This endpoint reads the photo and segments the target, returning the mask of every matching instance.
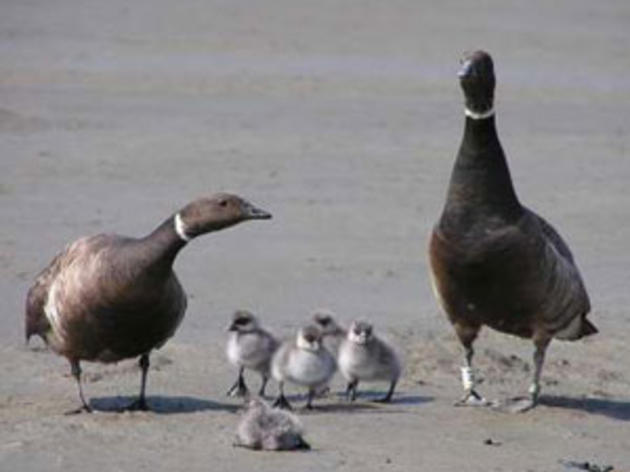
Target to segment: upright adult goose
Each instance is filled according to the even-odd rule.
[[[442,215],[432,231],[429,250],[431,272],[434,291],[465,350],[465,365],[462,369],[462,382],[466,394],[459,405],[484,405],[489,404],[475,391],[475,381],[472,370],[473,343],[483,325],[501,332],[532,339],[535,345],[533,382],[529,389],[530,396],[507,402],[508,410],[524,411],[536,405],[540,389],[540,377],[546,349],[551,339],[576,340],[598,331],[586,318],[590,308],[589,298],[570,250],[558,233],[547,221],[520,203],[513,187],[505,156],[497,135],[493,103],[495,80],[492,58],[485,51],[476,51],[464,56],[458,76],[465,96],[465,125],[463,137],[453,170]]]
[[[140,396],[129,408],[146,410],[145,388],[151,350],[161,347],[175,332],[184,315],[186,307],[186,296],[173,269],[173,263],[180,250],[192,239],[200,235],[229,227],[246,220],[268,219],[272,216],[236,195],[222,193],[195,200],[167,219],[148,236],[141,238],[134,238],[112,234],[103,234],[81,238],[67,246],[37,277],[26,298],[25,332],[27,340],[33,335],[38,335],[57,353],[67,358],[71,365],[72,374],[76,380],[82,405],[76,412],[91,410],[82,392],[80,361],[114,362],[139,356],[142,373]]]

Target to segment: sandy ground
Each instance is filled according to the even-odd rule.
[[[630,83],[630,3],[621,1],[497,2],[346,1],[87,1],[3,0],[0,5],[0,293],[0,469],[8,471],[312,470],[549,471],[570,470],[562,461],[590,462],[630,471],[630,345],[630,275],[629,111]],[[484,46],[494,55],[499,83],[497,102],[499,130],[521,199],[551,220],[571,244],[591,295],[599,335],[581,343],[552,344],[544,373],[543,405],[524,416],[450,406],[460,396],[458,344],[429,292],[425,251],[429,229],[438,215],[463,126],[462,101],[455,74],[461,51]],[[148,389],[154,412],[123,414],[112,411],[137,392],[140,374],[132,361],[109,366],[86,364],[86,392],[99,413],[69,417],[62,413],[78,404],[67,362],[37,346],[23,346],[23,300],[32,278],[65,243],[81,235],[109,231],[142,236],[195,195],[223,189],[238,192],[275,214],[273,221],[251,223],[197,240],[180,255],[175,266],[190,297],[187,317],[172,341],[154,355]],[[234,308],[251,308],[278,335],[290,335],[315,307],[333,308],[343,321],[365,317],[405,355],[406,370],[393,406],[380,406],[364,398],[350,407],[335,395],[317,402],[322,408],[302,416],[314,449],[309,453],[257,453],[231,448],[240,402],[223,395],[235,377],[223,355],[224,328]],[[487,331],[477,343],[477,363],[485,380],[480,389],[491,398],[526,392],[531,368],[530,343]]]

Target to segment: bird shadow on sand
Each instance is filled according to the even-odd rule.
[[[540,404],[551,407],[582,411],[593,414],[596,414],[623,421],[630,421],[630,402],[627,401],[613,400],[602,398],[580,398],[561,396],[545,395],[540,398]]]
[[[395,397],[389,402],[385,403],[375,401],[383,395],[370,397],[370,396],[358,397],[354,402],[350,402],[343,400],[339,402],[326,404],[315,406],[323,412],[337,413],[335,412],[380,413],[405,413],[410,410],[400,407],[411,405],[417,405],[433,401],[433,397],[409,396],[402,396]]]
[[[345,393],[340,392],[327,395],[325,398],[315,399],[313,403],[314,407],[312,410],[308,410],[303,407],[306,397],[305,395],[290,395],[286,397],[291,402],[298,412],[307,414],[347,412],[348,413],[356,412],[393,413],[399,413],[407,411],[396,407],[411,405],[418,405],[434,401],[433,397],[415,395],[395,394],[391,401],[386,403],[376,401],[384,396],[385,392],[379,391],[361,391],[357,396],[356,400],[352,402],[346,400]]]
[[[357,394],[357,399],[354,401],[360,401],[373,402],[379,404],[386,405],[390,404],[395,405],[413,405],[431,402],[435,399],[431,396],[409,395],[402,393],[395,393],[389,403],[381,403],[377,401],[385,396],[386,392],[377,390],[360,390]],[[336,394],[337,397],[345,399],[346,395],[345,392],[340,392]]]
[[[161,414],[175,414],[190,413],[210,410],[219,411],[236,412],[240,407],[239,405],[219,402],[200,398],[185,396],[147,396],[147,402],[150,413]],[[124,396],[116,396],[114,397],[106,397],[92,398],[89,403],[92,409],[99,412],[106,412],[119,413],[124,411],[138,397]]]

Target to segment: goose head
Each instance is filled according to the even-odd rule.
[[[495,79],[493,63],[491,56],[487,52],[480,50],[465,53],[460,61],[460,67],[458,74],[461,86],[465,96],[466,109],[474,114],[484,114],[492,111],[495,85]]]
[[[248,220],[270,219],[272,215],[254,205],[240,196],[227,193],[218,193],[210,196],[198,198],[185,206],[175,215],[175,228],[179,236],[187,241],[195,237],[206,233],[223,229]]]

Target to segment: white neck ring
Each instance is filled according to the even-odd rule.
[[[465,115],[470,118],[476,120],[486,119],[493,116],[495,113],[494,108],[492,108],[486,111],[481,113],[472,111],[467,108],[465,108]]]
[[[186,229],[183,221],[182,220],[181,216],[178,212],[174,218],[174,227],[175,231],[180,238],[181,239],[185,242],[189,242],[192,238],[186,234]]]

